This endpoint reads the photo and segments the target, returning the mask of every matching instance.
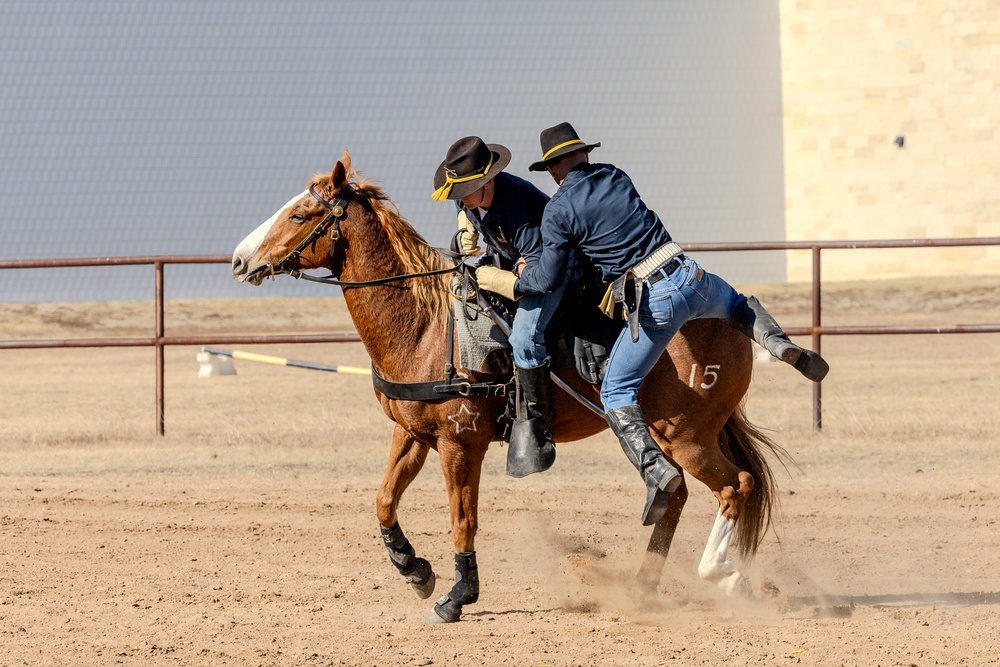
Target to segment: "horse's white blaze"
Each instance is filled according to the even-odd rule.
[[[268,219],[260,225],[240,242],[233,254],[233,269],[239,265],[243,266],[244,275],[250,271],[252,267],[246,266],[246,261],[255,254],[262,242],[279,217],[303,197],[308,194],[308,189],[292,198]],[[236,279],[242,281],[243,275],[235,275]]]
[[[745,578],[737,569],[733,561],[728,558],[728,550],[735,527],[735,522],[724,517],[720,510],[717,516],[709,537],[698,568],[698,572],[700,577],[715,584],[728,595],[732,595],[736,592],[749,593],[749,584]]]

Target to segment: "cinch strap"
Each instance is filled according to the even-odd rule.
[[[490,150],[490,159],[486,166],[482,172],[462,177],[457,177],[457,174],[453,171],[445,169],[445,183],[432,194],[432,199],[436,201],[446,201],[451,192],[453,185],[470,181],[482,178],[488,173],[493,161],[493,152]]]
[[[570,145],[579,144],[585,143],[579,139],[574,139],[576,140],[571,140],[558,145],[552,148],[543,155],[541,161],[545,161],[551,154],[560,149]]]

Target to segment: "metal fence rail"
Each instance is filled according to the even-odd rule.
[[[151,337],[87,338],[27,340],[0,340],[0,349],[33,349],[111,347],[155,347],[156,417],[156,433],[161,436],[165,430],[164,399],[164,348],[171,345],[264,344],[297,343],[360,342],[358,333],[340,333],[297,335],[220,335],[166,336],[164,318],[164,266],[168,264],[204,264],[231,263],[228,255],[168,255],[149,256],[63,259],[0,260],[0,269],[61,268],[153,265],[155,278],[154,329]],[[822,326],[821,274],[821,250],[836,250],[981,246],[1000,246],[1000,237],[972,238],[850,241],[760,242],[684,244],[689,252],[714,252],[780,250],[810,250],[812,254],[811,305],[811,324],[807,327],[790,327],[785,330],[789,335],[810,335],[812,349],[821,354],[822,337],[830,335],[937,334],[1000,333],[1000,324],[921,326]],[[813,427],[822,428],[822,385],[816,382],[813,386]]]
[[[686,244],[685,248],[691,252],[810,249],[812,257],[811,302],[811,325],[807,327],[790,327],[785,329],[789,335],[811,335],[811,346],[817,353],[821,353],[821,340],[823,335],[839,335],[973,333],[1000,333],[1000,324],[974,325],[908,326],[822,327],[821,282],[821,250],[890,249],[941,247],[1000,246],[1000,237],[976,238],[911,239],[893,240],[773,242],[758,242],[715,244]],[[814,383],[813,388],[813,428],[822,429],[822,383]]]
[[[299,335],[222,335],[166,336],[164,317],[164,266],[168,264],[192,264],[231,263],[231,257],[223,255],[209,255],[195,256],[172,255],[168,256],[147,256],[69,259],[48,259],[0,261],[0,269],[56,268],[152,265],[155,273],[154,322],[153,336],[146,338],[89,338],[0,341],[0,349],[35,349],[101,347],[155,347],[156,421],[156,433],[161,436],[165,433],[164,394],[164,348],[169,345],[263,344],[290,343],[356,342],[361,340],[357,333],[342,333]]]

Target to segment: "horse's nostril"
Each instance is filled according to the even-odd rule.
[[[245,265],[243,259],[239,257],[234,257],[232,261],[232,271],[234,275],[239,275],[245,271]]]

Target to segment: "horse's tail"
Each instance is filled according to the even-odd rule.
[[[740,469],[749,472],[755,481],[755,485],[737,522],[733,545],[742,559],[749,560],[754,556],[771,522],[772,510],[777,510],[778,502],[775,477],[764,455],[770,454],[786,467],[792,459],[785,449],[775,443],[757,427],[750,423],[742,402],[726,422],[720,437],[720,445],[724,454]]]

